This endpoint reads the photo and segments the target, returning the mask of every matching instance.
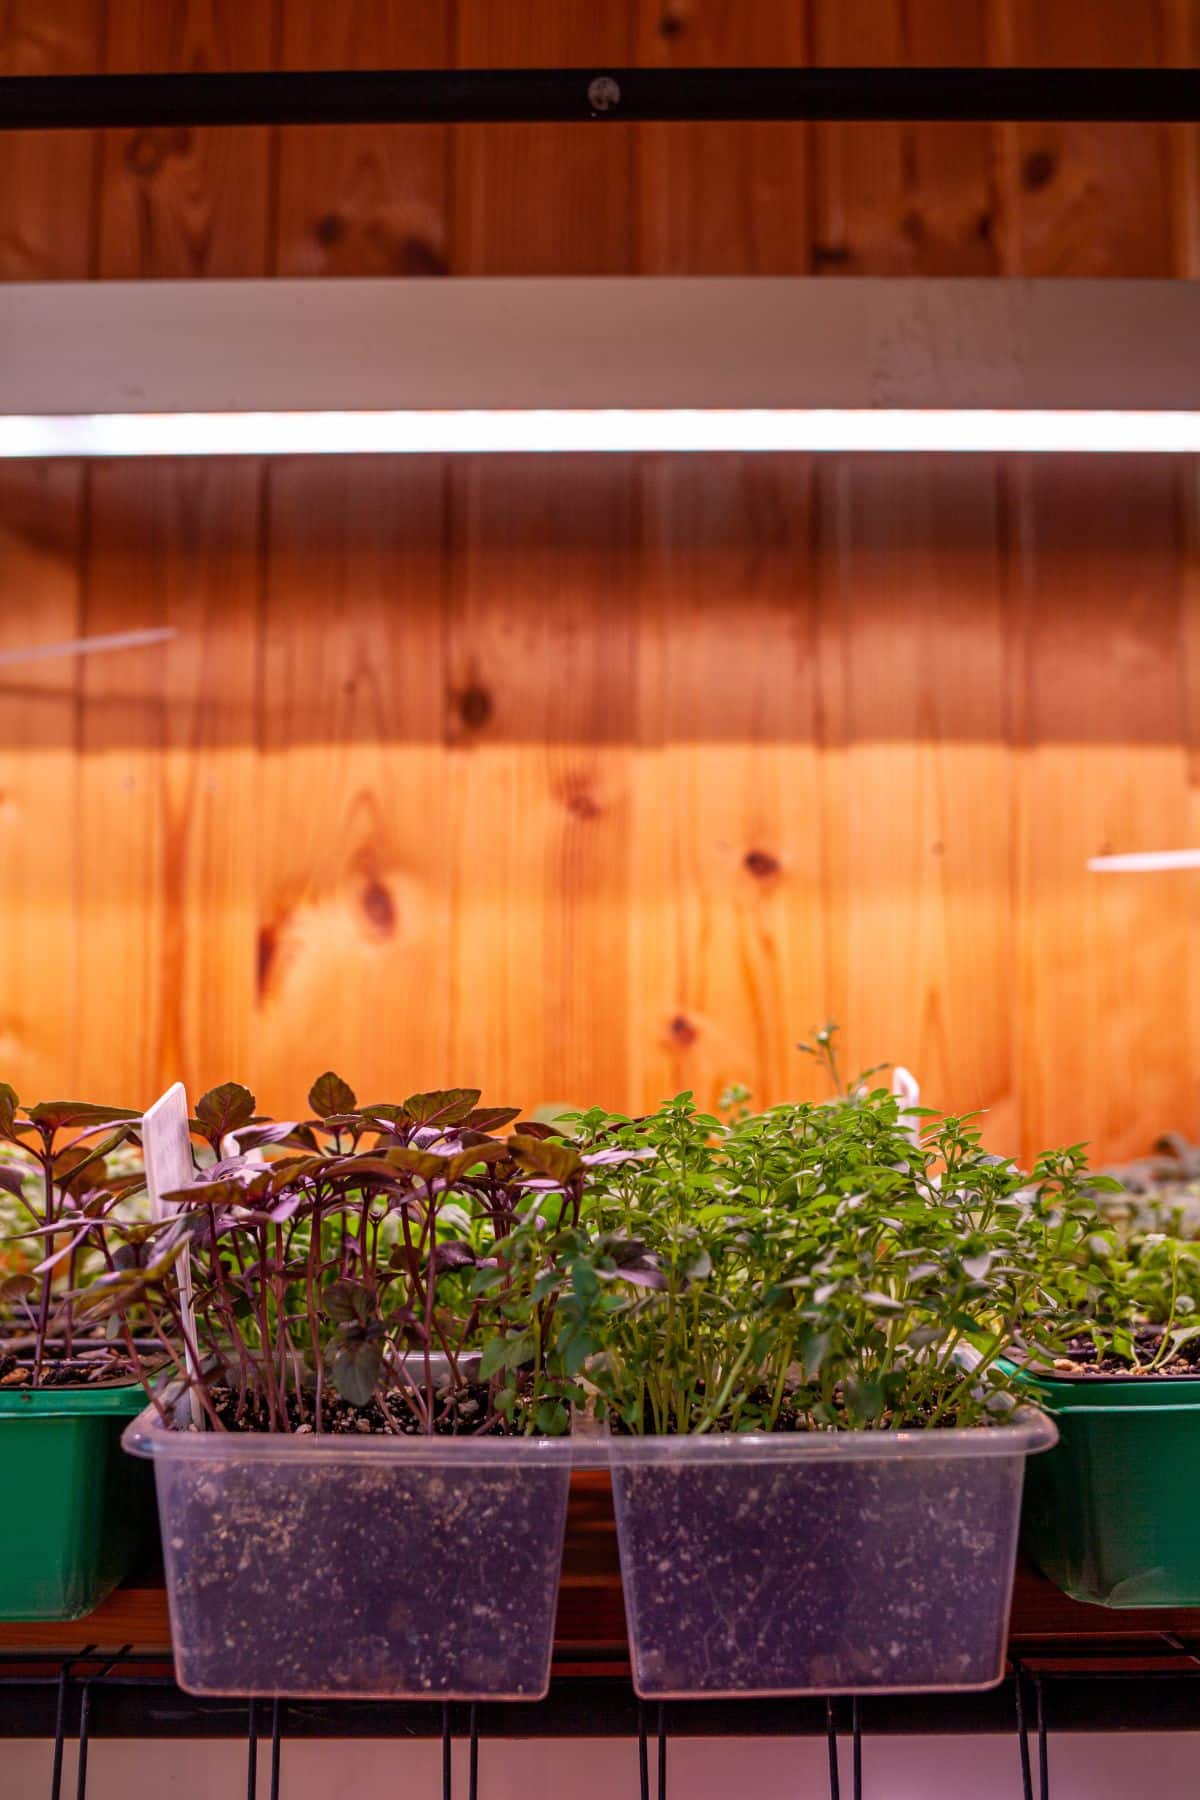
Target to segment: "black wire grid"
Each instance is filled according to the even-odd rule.
[[[455,1755],[466,1750],[469,1800],[479,1800],[480,1743],[518,1737],[636,1736],[639,1800],[668,1800],[670,1735],[825,1736],[829,1800],[860,1800],[869,1795],[871,1735],[989,1731],[1015,1733],[1013,1800],[1051,1800],[1051,1713],[1057,1730],[1200,1729],[1200,1653],[1167,1631],[1138,1645],[1139,1667],[1129,1670],[1130,1647],[1112,1641],[1029,1648],[1026,1656],[1013,1655],[1004,1685],[986,1694],[649,1703],[634,1699],[625,1677],[576,1678],[559,1681],[542,1704],[496,1704],[194,1699],[178,1690],[161,1653],[134,1652],[128,1644],[111,1653],[86,1643],[72,1656],[16,1650],[0,1653],[0,1736],[54,1735],[48,1800],[68,1800],[64,1782],[65,1745],[77,1742],[74,1800],[87,1800],[89,1748],[93,1736],[245,1736],[247,1800],[286,1800],[282,1753],[285,1736],[392,1736],[441,1738],[439,1800],[451,1800]],[[269,1777],[260,1780],[260,1744],[270,1741]]]

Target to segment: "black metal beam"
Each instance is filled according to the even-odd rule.
[[[145,128],[160,126],[734,120],[957,121],[1192,121],[1200,119],[1200,71],[1193,69],[862,68],[592,69],[307,71],[0,77],[0,129]]]

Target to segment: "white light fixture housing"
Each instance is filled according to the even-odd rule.
[[[921,280],[768,278],[542,278],[512,279],[139,282],[0,286],[0,457],[262,454],[596,452],[1200,452],[1200,283],[1160,281]]]

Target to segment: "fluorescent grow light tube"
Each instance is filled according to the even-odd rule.
[[[335,411],[25,415],[0,417],[0,458],[260,455],[731,452],[1199,453],[1200,412],[895,409],[674,409],[600,409]]]
[[[0,284],[0,457],[659,452],[863,452],[1196,453],[1200,448],[1200,282],[541,277],[513,278]]]
[[[1177,870],[1200,869],[1200,848],[1167,851],[1132,853],[1098,856],[1088,859],[1087,868],[1094,872],[1155,872]]]

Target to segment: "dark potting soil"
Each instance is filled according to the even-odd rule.
[[[32,1359],[19,1357],[12,1353],[0,1353],[0,1388],[32,1387],[60,1389],[129,1384],[138,1377],[125,1352],[115,1348],[104,1348],[69,1357],[59,1355],[44,1357],[36,1375]]]
[[[418,1414],[399,1390],[389,1396],[386,1408],[374,1399],[362,1408],[353,1405],[328,1386],[322,1396],[321,1435],[424,1435],[424,1427]],[[502,1436],[522,1434],[520,1414],[511,1428],[502,1417],[488,1421],[489,1391],[486,1383],[463,1387],[453,1399],[447,1398],[435,1420],[433,1436]],[[267,1433],[273,1429],[267,1409],[255,1396],[242,1396],[235,1387],[217,1386],[208,1390],[219,1420],[227,1430],[245,1433]],[[290,1432],[301,1436],[315,1433],[315,1395],[306,1393],[303,1402],[290,1390],[285,1401]]]
[[[1192,1340],[1184,1344],[1172,1355],[1152,1369],[1148,1367],[1162,1343],[1163,1333],[1160,1327],[1144,1327],[1135,1334],[1139,1358],[1137,1364],[1113,1353],[1100,1356],[1089,1338],[1077,1338],[1070,1341],[1064,1356],[1053,1359],[1046,1372],[1075,1376],[1117,1376],[1147,1379],[1166,1378],[1196,1378],[1200,1373],[1200,1340]]]
[[[162,1457],[159,1496],[177,1662],[182,1685],[191,1692],[398,1697],[537,1697],[546,1692],[570,1470],[563,1458],[486,1457],[346,1455],[363,1426],[379,1448],[386,1419],[376,1403],[359,1411],[332,1393],[323,1426],[342,1438],[305,1454],[305,1438],[286,1440],[298,1454],[253,1456],[234,1388],[213,1395],[237,1432],[222,1439],[217,1456]],[[480,1385],[460,1396],[456,1418],[459,1436],[487,1415],[487,1389]],[[405,1416],[394,1396],[387,1396],[395,1420]]]
[[[639,1692],[648,1697],[982,1686],[994,1683],[1002,1668],[1023,1455],[966,1457],[949,1451],[942,1457],[725,1459],[615,1461],[612,1473],[624,1582]]]

